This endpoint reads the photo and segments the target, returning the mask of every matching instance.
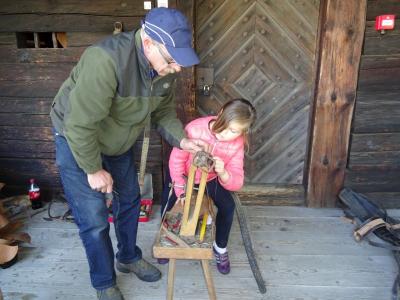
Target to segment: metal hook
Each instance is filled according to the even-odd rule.
[[[114,23],[114,29],[113,34],[117,34],[122,32],[123,27],[122,23],[117,21],[117,22]]]

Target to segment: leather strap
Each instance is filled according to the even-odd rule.
[[[150,132],[151,126],[151,121],[150,117],[149,117],[144,129],[143,140],[141,155],[140,165],[139,174],[139,183],[140,187],[143,187],[147,160],[148,153],[149,147]]]

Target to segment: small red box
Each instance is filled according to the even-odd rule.
[[[375,29],[378,30],[387,30],[394,29],[395,17],[395,15],[381,15],[376,17]]]
[[[153,201],[152,199],[141,199],[141,204],[140,211],[139,222],[148,222],[152,213],[152,209]]]

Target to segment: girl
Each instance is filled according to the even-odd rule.
[[[227,275],[230,271],[230,264],[227,249],[229,235],[233,220],[235,205],[230,191],[237,191],[243,186],[244,178],[243,164],[244,160],[244,151],[248,146],[248,133],[256,118],[256,110],[249,101],[242,99],[234,99],[224,104],[217,116],[201,117],[190,122],[185,128],[188,138],[200,139],[209,144],[210,153],[215,161],[214,169],[209,172],[207,180],[207,190],[209,195],[213,200],[218,209],[216,217],[216,239],[213,244],[213,248],[219,272]],[[171,209],[176,202],[184,202],[184,187],[192,160],[193,154],[177,148],[173,148],[169,162],[170,179],[163,192],[162,207],[161,213],[168,203],[167,210]],[[170,182],[174,182],[174,192],[168,201],[169,187]],[[195,175],[195,183],[198,184],[200,180],[200,170]],[[158,263],[165,263],[169,260],[160,259]]]

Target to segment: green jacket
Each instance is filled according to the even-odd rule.
[[[86,173],[90,174],[102,169],[102,163],[101,154],[110,155],[121,155],[130,149],[142,131],[151,114],[151,122],[156,124],[159,132],[172,146],[179,147],[180,142],[185,136],[181,122],[177,119],[174,93],[176,74],[172,74],[162,77],[158,76],[152,80],[150,76],[150,66],[142,50],[140,31],[123,33],[108,38],[101,42],[86,49],[77,65],[73,69],[69,77],[62,85],[53,102],[50,114],[53,125],[58,133],[65,137],[78,164]]]

